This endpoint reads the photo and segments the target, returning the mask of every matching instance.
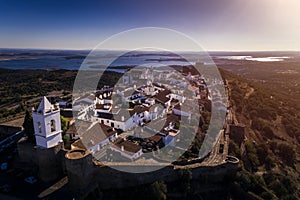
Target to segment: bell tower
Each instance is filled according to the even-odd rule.
[[[34,126],[35,137],[36,139],[36,143],[38,147],[45,148],[47,149],[55,146],[62,142],[62,134],[61,136],[62,131],[61,129],[60,112],[59,107],[50,103],[46,97],[43,97],[42,101],[41,101],[37,110],[33,109],[32,113]]]

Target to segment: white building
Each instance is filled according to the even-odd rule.
[[[50,148],[55,146],[62,142],[61,127],[60,114],[59,106],[57,105],[52,105],[48,100],[46,97],[43,97],[42,101],[41,101],[37,110],[33,109],[32,113],[34,126],[34,129],[36,141],[37,146],[43,148]]]
[[[142,147],[141,147],[138,145],[129,141],[122,139],[120,139],[115,142],[114,143],[114,144],[110,146],[110,148],[112,151],[119,152],[122,156],[127,158],[131,160],[133,160],[137,159],[143,154],[142,151]]]
[[[93,117],[93,121],[96,121],[102,124],[112,127],[112,128],[121,129],[124,131],[126,131],[134,126],[135,124],[132,117],[130,117],[129,112],[124,112],[123,110],[113,114],[111,113],[98,112],[96,117]]]
[[[91,152],[94,153],[98,152],[102,148],[110,142],[114,141],[117,137],[117,132],[115,129],[105,125],[96,122],[92,123],[93,122],[78,121],[77,123],[84,123],[84,125],[82,124],[78,127],[78,134],[80,135],[81,141],[85,147],[87,149]]]
[[[166,146],[175,146],[175,139],[178,134],[179,134],[180,130],[174,129],[173,126],[169,125],[171,126],[164,128],[163,133],[165,133],[165,136],[163,137],[163,141]]]

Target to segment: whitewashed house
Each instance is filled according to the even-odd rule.
[[[117,132],[115,129],[100,123],[94,122],[89,122],[81,121],[79,125],[78,126],[78,130],[77,130],[80,136],[80,139],[82,143],[90,152],[95,153],[98,151],[110,142],[113,142],[117,137]]]
[[[122,156],[131,160],[135,160],[139,158],[143,153],[142,152],[142,147],[136,144],[124,139],[120,139],[115,141],[110,147],[112,151],[119,152],[121,155]]]

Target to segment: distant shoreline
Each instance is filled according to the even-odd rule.
[[[34,69],[57,70],[61,69],[72,70],[79,70],[84,63],[85,69],[89,68],[92,70],[103,70],[110,66],[108,70],[123,73],[129,69],[138,66],[156,67],[167,66],[186,66],[190,64],[192,65],[200,60],[204,60],[207,65],[210,59],[216,62],[250,62],[254,63],[263,62],[280,62],[293,61],[300,62],[300,53],[296,51],[266,51],[254,52],[210,51],[206,53],[210,54],[199,58],[200,55],[194,52],[182,52],[178,54],[170,52],[161,52],[155,51],[151,52],[147,51],[143,51],[125,52],[119,56],[120,51],[101,51],[98,57],[89,57],[88,60],[85,60],[89,53],[87,50],[41,50],[19,49],[0,49],[0,68],[13,69],[17,70],[24,69]]]
[[[90,69],[80,69],[81,72],[82,70],[91,71],[104,71],[119,73],[124,73],[129,70],[139,66],[115,66],[111,67],[101,66],[91,66]],[[8,71],[75,71],[75,72],[79,71],[79,69],[73,69],[55,68],[34,68],[36,69],[31,68],[25,69],[27,68],[9,68],[1,67],[0,65],[0,72],[3,71],[7,72]],[[171,66],[167,66],[169,70],[169,67],[179,70],[183,69],[181,68],[183,67],[190,66],[192,65],[184,65],[186,66],[180,65],[169,65]],[[154,67],[154,69],[158,70],[163,70],[166,68],[163,66],[161,67]]]

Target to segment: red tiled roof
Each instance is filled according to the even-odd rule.
[[[121,139],[117,140],[114,144],[114,146],[120,149],[122,149],[123,146],[124,150],[125,151],[131,153],[136,153],[141,150],[141,147],[138,145],[127,140]]]
[[[117,133],[117,131],[112,129],[111,127],[104,124],[99,123],[101,124],[100,125],[104,133],[107,137],[109,137]]]
[[[73,146],[76,148],[87,150],[87,149],[83,143],[82,142],[80,138],[79,140],[78,140],[71,144]]]
[[[110,106],[112,105],[110,104],[96,104],[96,109],[104,109],[104,107],[105,105]]]
[[[154,135],[148,138],[148,139],[157,143],[161,140],[162,140],[163,136],[158,134],[157,134],[155,135]]]
[[[179,118],[181,117],[173,114],[169,114],[168,116],[167,114],[166,123],[165,124],[169,125],[170,122],[175,122],[173,123],[179,122],[181,118]]]
[[[137,114],[144,113],[142,112],[149,111],[150,108],[149,107],[141,106],[135,106],[134,109],[129,111],[131,116],[136,113]]]
[[[174,109],[181,110],[181,108],[180,104],[176,104],[174,107]]]
[[[171,91],[166,89],[165,90],[161,91],[153,97],[157,100],[157,101],[161,103],[165,103],[171,99],[167,97],[166,96],[171,93]]]

